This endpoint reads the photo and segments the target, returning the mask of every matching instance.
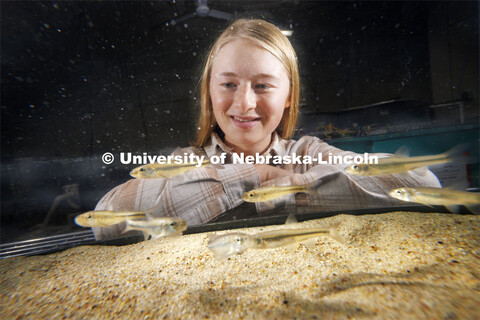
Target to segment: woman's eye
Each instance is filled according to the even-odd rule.
[[[228,82],[227,83],[223,83],[222,86],[224,86],[226,88],[233,88],[236,86],[232,83]]]
[[[270,88],[270,86],[266,84],[258,84],[257,83],[256,88],[264,90]]]

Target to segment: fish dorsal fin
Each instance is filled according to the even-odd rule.
[[[456,162],[467,163],[471,163],[475,161],[472,157],[465,154],[470,148],[470,143],[463,143],[458,145],[443,153],[444,155],[452,161]]]
[[[153,212],[161,206],[161,203],[158,204],[150,208],[145,210],[144,213],[145,211],[145,215],[147,219],[147,220],[151,220],[153,217],[152,212]]]
[[[395,157],[403,158],[408,157],[410,156],[410,152],[407,146],[401,146],[394,154]]]

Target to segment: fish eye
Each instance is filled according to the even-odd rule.
[[[92,215],[90,214],[86,217],[89,219],[93,218],[92,217]]]
[[[248,197],[253,198],[254,197],[254,193],[250,193],[249,192]]]
[[[402,191],[401,190],[397,190],[396,193],[398,194],[402,194]]]
[[[355,170],[358,170],[359,168],[359,166],[358,165],[354,165],[351,167]]]
[[[140,172],[144,172],[145,170],[145,168],[140,168],[139,170]]]
[[[170,226],[174,226],[178,223],[175,222],[172,222],[171,221]]]

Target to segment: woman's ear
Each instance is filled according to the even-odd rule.
[[[290,97],[286,100],[285,105],[284,107],[285,109],[290,107],[291,103],[291,97]]]

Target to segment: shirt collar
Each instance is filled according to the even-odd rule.
[[[207,155],[207,156],[211,157],[213,155],[218,155],[222,153],[226,153],[230,156],[233,152],[233,149],[225,144],[221,138],[216,133],[212,133],[210,143],[205,146],[204,149]],[[284,144],[285,140],[280,138],[276,131],[272,135],[272,140],[270,145],[264,154],[263,152],[263,156],[270,155],[274,156],[277,155],[281,155],[281,156],[285,154],[285,149]]]

